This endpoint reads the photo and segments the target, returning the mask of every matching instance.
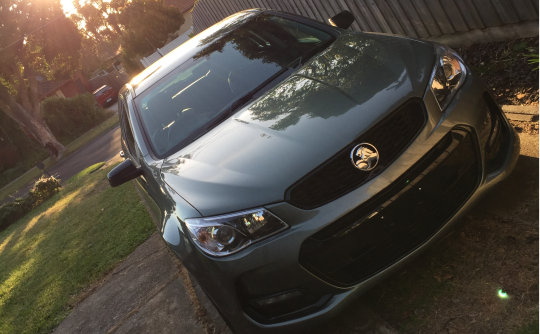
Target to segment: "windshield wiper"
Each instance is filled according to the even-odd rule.
[[[315,55],[321,51],[325,49],[335,41],[336,40],[331,38],[323,42],[321,42],[316,45],[310,50],[305,53],[300,57],[299,64],[301,66]]]
[[[250,91],[241,97],[235,100],[227,110],[228,111],[223,112],[211,123],[207,127],[204,131],[193,139],[192,142],[196,140],[218,125],[234,113],[237,109],[241,107],[251,100],[252,100],[254,95],[263,88],[277,78],[292,68],[290,65],[283,68],[267,79],[259,85],[254,89]],[[293,63],[298,61],[296,59]]]
[[[210,124],[209,125],[206,130],[203,134],[205,133],[216,126],[229,116],[236,110],[252,99],[255,92],[251,91],[249,92],[233,102],[227,111],[220,114],[216,120],[215,120]]]

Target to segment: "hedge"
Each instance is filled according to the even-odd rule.
[[[52,97],[45,99],[42,103],[42,109],[43,117],[52,132],[61,142],[67,139],[70,141],[77,138],[106,119],[107,115],[104,109],[97,105],[93,94],[88,93],[76,95],[70,98]]]
[[[17,199],[13,202],[5,204],[0,207],[0,232],[16,221],[26,215],[26,214],[59,191],[61,187],[60,180],[53,177],[52,176],[47,178],[42,176],[35,184],[33,189],[25,196]]]

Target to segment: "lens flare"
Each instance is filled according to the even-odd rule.
[[[498,293],[499,298],[503,299],[507,299],[508,297],[507,293],[505,292],[501,289],[500,290],[499,288]]]

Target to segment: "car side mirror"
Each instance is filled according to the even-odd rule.
[[[347,29],[351,26],[354,21],[354,17],[352,13],[347,10],[345,10],[328,19],[329,23],[333,26],[335,26],[343,29]]]
[[[143,175],[143,170],[139,167],[137,168],[130,159],[127,159],[121,163],[113,169],[108,173],[108,180],[111,187],[116,187],[136,178],[137,177]]]

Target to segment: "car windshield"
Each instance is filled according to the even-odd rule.
[[[100,96],[110,88],[106,86],[105,86],[101,88],[96,92],[94,93],[96,97],[99,97]]]
[[[277,73],[305,55],[312,55],[312,50],[332,38],[330,34],[302,23],[263,13],[233,30],[221,30],[202,39],[199,44],[204,47],[198,49],[195,55],[147,89],[135,99],[137,108],[142,118],[145,129],[155,152],[160,158],[187,145],[218,119],[225,112],[231,108],[231,104],[263,83]]]

